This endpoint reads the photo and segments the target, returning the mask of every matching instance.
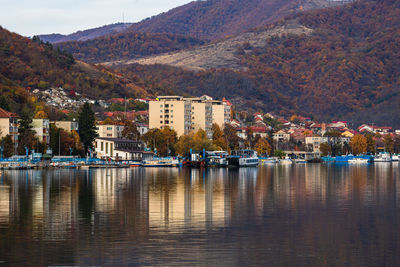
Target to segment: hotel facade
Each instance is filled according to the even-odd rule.
[[[169,127],[177,132],[178,137],[193,131],[204,130],[210,139],[212,136],[212,126],[215,122],[222,128],[226,123],[230,123],[231,115],[231,104],[227,101],[222,101],[214,100],[210,97],[204,96],[197,98],[184,98],[181,96],[159,96],[157,99],[149,102],[149,129],[157,128],[161,129],[165,127]]]

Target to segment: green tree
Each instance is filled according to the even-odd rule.
[[[326,156],[330,154],[331,152],[331,147],[328,143],[324,142],[326,143],[321,143],[320,146],[319,150],[321,151],[322,155],[322,156]]]
[[[365,136],[367,144],[367,152],[372,153],[370,154],[375,154],[376,152],[376,143],[374,139],[374,135],[372,133],[368,133],[366,134],[365,135]]]
[[[96,122],[95,115],[90,105],[86,102],[81,109],[79,113],[78,119],[79,123],[79,133],[80,139],[83,145],[85,153],[87,153],[89,149],[93,149],[93,143],[95,139],[98,135],[96,129]]]
[[[384,143],[384,147],[386,152],[393,153],[394,151],[394,141],[392,137],[389,134],[385,136],[383,141]]]
[[[23,111],[19,122],[19,126],[18,130],[19,134],[18,139],[19,143],[18,144],[18,154],[23,155],[26,153],[25,148],[27,148],[30,150],[36,148],[38,141],[36,137],[35,138],[35,133],[32,129],[32,119],[31,114],[27,111]]]
[[[331,131],[327,131],[324,135],[326,137],[341,137],[342,135],[340,131],[336,130],[329,130]]]
[[[7,111],[10,111],[9,100],[7,99],[8,98],[2,95],[0,95],[0,108],[1,108]]]
[[[283,158],[287,155],[286,154],[283,150],[275,150],[274,152],[274,156],[279,158]]]
[[[14,152],[14,145],[12,139],[12,138],[9,134],[1,139],[0,144],[3,148],[3,156],[4,158],[8,158],[12,156]]]
[[[395,153],[399,154],[400,152],[400,136],[396,135],[394,139],[394,153]]]

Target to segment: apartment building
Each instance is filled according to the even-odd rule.
[[[18,142],[18,118],[17,114],[9,112],[5,110],[0,108],[0,138],[2,138],[8,135],[10,135],[14,143]]]
[[[54,124],[56,127],[65,130],[67,132],[78,131],[79,129],[79,123],[76,121],[55,121]]]
[[[32,130],[36,132],[36,136],[39,140],[39,141],[44,143],[48,145],[50,144],[50,121],[47,119],[33,119],[32,122]]]
[[[320,145],[323,143],[331,144],[333,143],[337,143],[341,145],[349,144],[351,138],[347,137],[324,137],[315,136],[311,137],[306,137],[305,140],[305,144],[311,148],[313,152],[321,153],[320,152]]]
[[[124,126],[120,125],[116,125],[106,124],[108,125],[97,124],[96,127],[97,132],[99,137],[104,138],[121,138],[122,136],[122,132],[124,128]]]
[[[230,122],[230,106],[227,102],[214,100],[207,96],[196,98],[184,98],[180,96],[159,96],[157,99],[149,102],[149,128],[162,128],[167,126],[176,131],[179,136],[201,129],[205,130],[210,139],[212,136],[212,124],[216,123],[221,127]]]

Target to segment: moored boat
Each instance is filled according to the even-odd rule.
[[[368,159],[360,158],[355,158],[353,159],[349,159],[348,162],[350,164],[368,164],[369,162],[369,160]]]
[[[142,166],[145,167],[179,167],[180,163],[178,159],[168,157],[166,158],[156,158],[149,160],[144,160]]]
[[[292,159],[288,158],[290,157],[286,157],[282,159],[279,159],[279,164],[288,165],[293,163]]]
[[[383,152],[381,153],[380,153],[374,158],[374,162],[391,162],[392,160],[392,159],[389,153]]]
[[[261,161],[265,164],[275,164],[279,162],[279,159],[276,157],[272,157],[264,159]]]
[[[259,164],[259,159],[257,155],[257,152],[253,150],[234,150],[236,151],[232,151],[231,155],[227,158],[228,160],[228,164],[229,166],[240,167],[251,167],[258,166]]]
[[[224,151],[207,151],[206,154],[206,162],[208,167],[226,167],[228,164],[227,156],[229,155],[228,152]]]

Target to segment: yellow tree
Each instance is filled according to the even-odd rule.
[[[46,113],[42,110],[40,111],[39,111],[35,114],[34,119],[48,119],[48,117]]]
[[[269,143],[266,139],[260,137],[254,148],[257,151],[258,155],[263,155],[267,154],[270,155],[272,150],[272,149]]]
[[[213,131],[213,140],[214,144],[220,148],[221,149],[226,150],[228,149],[228,145],[225,138],[224,139],[223,133],[221,129],[218,124],[214,123],[212,127]]]
[[[356,134],[350,141],[350,144],[353,154],[356,155],[367,152],[367,138],[360,134]]]

